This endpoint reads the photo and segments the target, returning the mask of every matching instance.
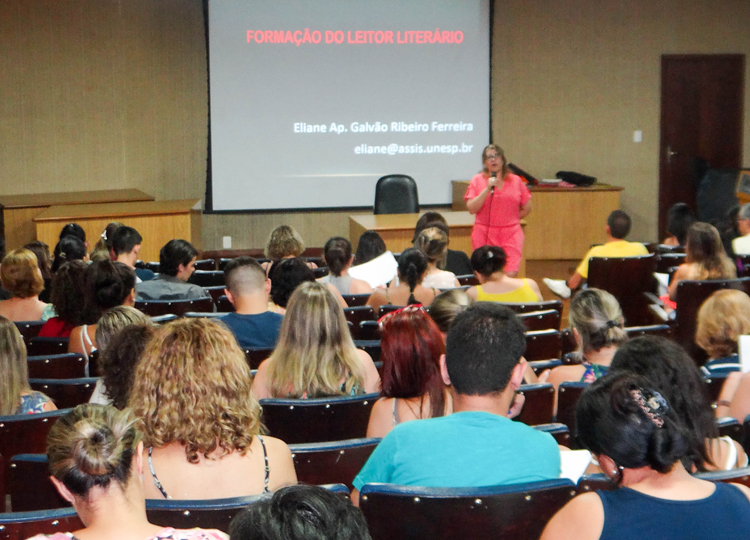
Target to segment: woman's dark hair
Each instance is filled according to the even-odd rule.
[[[270,272],[272,286],[270,294],[271,298],[276,305],[285,308],[294,290],[303,282],[314,282],[315,278],[314,273],[303,259],[299,258],[286,258],[276,262],[272,266]]]
[[[675,237],[680,245],[684,246],[686,242],[687,234],[689,227],[698,220],[689,206],[685,203],[676,203],[668,210],[667,232]]]
[[[135,370],[147,343],[155,333],[153,326],[142,324],[127,326],[114,335],[102,353],[102,362],[103,380],[106,390],[106,394],[114,407],[121,410],[126,407],[134,380]]]
[[[386,248],[385,243],[380,235],[375,231],[368,230],[363,233],[358,240],[358,244],[355,256],[354,265],[364,264],[386,252]]]
[[[103,312],[113,307],[122,305],[135,286],[135,271],[122,263],[104,260],[91,263],[86,270],[85,281],[86,290],[85,311],[83,318],[87,324],[95,324],[101,316]]]
[[[324,247],[324,257],[330,272],[335,276],[340,276],[342,271],[350,261],[352,256],[352,245],[348,239],[341,237],[331,237],[326,243]]]
[[[69,223],[64,226],[61,231],[59,236],[59,240],[61,240],[67,236],[72,236],[78,238],[81,242],[86,243],[86,235],[84,230],[81,226],[76,223]]]
[[[596,455],[605,455],[614,461],[617,466],[632,469],[648,466],[658,472],[664,474],[670,471],[675,463],[689,452],[689,444],[687,434],[670,402],[644,378],[632,373],[609,374],[597,380],[584,391],[576,407],[577,438],[582,445]],[[616,482],[622,481],[620,473]]]
[[[55,247],[54,252],[54,258],[51,269],[53,275],[62,264],[75,260],[83,260],[87,254],[85,245],[78,237],[69,235],[61,238]]]
[[[471,257],[471,265],[473,270],[484,277],[490,277],[493,273],[504,270],[507,259],[507,255],[505,251],[502,247],[485,245],[474,250]]]
[[[617,351],[612,361],[609,374],[628,372],[637,374],[648,380],[648,385],[661,393],[684,425],[686,430],[689,449],[684,453],[688,470],[695,466],[698,470],[706,470],[705,463],[712,464],[706,441],[718,437],[718,432],[703,378],[695,363],[681,347],[669,339],[653,336],[644,336],[627,341]]]
[[[82,260],[74,260],[62,265],[56,272],[52,281],[50,300],[55,309],[58,318],[70,325],[77,326],[81,324],[84,307],[82,300],[86,295],[85,277],[88,264]]]
[[[422,251],[416,248],[409,248],[403,251],[398,261],[398,269],[400,280],[408,284],[411,294],[408,300],[409,305],[417,303],[413,293],[415,288],[421,281],[421,279],[428,267],[428,258]]]
[[[440,213],[433,211],[428,211],[419,218],[415,226],[414,234],[412,239],[412,243],[415,243],[418,236],[424,229],[432,227],[439,227],[438,223],[442,224],[446,229],[440,229],[449,234],[449,231],[446,220]]]
[[[300,484],[279,489],[271,496],[249,506],[233,519],[229,528],[230,540],[371,540],[366,521],[360,510],[352,505],[348,498],[318,486]]]
[[[198,251],[190,243],[185,240],[179,239],[174,239],[169,241],[166,245],[161,248],[160,253],[160,259],[159,272],[172,277],[177,275],[180,265],[188,266],[193,258],[197,257]]]
[[[25,245],[24,248],[32,252],[36,255],[38,263],[42,276],[45,281],[52,278],[51,265],[51,259],[48,245],[44,242],[40,241],[35,241]]]

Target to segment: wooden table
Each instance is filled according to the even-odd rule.
[[[0,222],[4,222],[4,234],[7,251],[18,248],[37,239],[36,234],[36,229],[33,219],[52,205],[73,205],[141,201],[153,201],[155,197],[136,189],[121,189],[119,190],[108,190],[77,192],[70,192],[0,196],[0,204],[2,208],[2,216]],[[50,245],[51,251],[57,241],[57,237]],[[98,237],[99,231],[94,238]]]
[[[525,229],[524,260],[540,260],[581,259],[592,244],[606,242],[605,226],[607,218],[612,211],[620,208],[620,195],[624,188],[610,185],[597,183],[592,186],[583,188],[531,187],[533,210],[525,219],[528,223]],[[464,194],[469,185],[469,181],[453,181],[453,210],[465,209]]]
[[[189,241],[200,251],[202,247],[202,238],[200,198],[187,200],[111,203],[59,206],[52,206],[34,218],[37,238],[52,246],[56,244],[62,226],[69,222],[76,222],[85,230],[87,239],[97,239],[107,224],[113,221],[119,221],[138,230],[143,239],[139,258],[145,261],[159,261],[159,250],[171,239],[179,238]]]

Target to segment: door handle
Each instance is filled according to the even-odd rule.
[[[666,158],[667,164],[670,164],[671,162],[672,157],[679,154],[679,152],[675,151],[672,150],[670,146],[666,146]]]

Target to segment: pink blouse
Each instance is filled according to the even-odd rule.
[[[493,194],[488,195],[482,207],[476,215],[475,225],[495,227],[508,227],[520,225],[520,208],[526,205],[531,198],[531,195],[523,180],[518,176],[511,173],[507,176],[505,181],[499,181]],[[482,172],[473,177],[464,197],[467,201],[476,197],[487,187],[489,180]]]

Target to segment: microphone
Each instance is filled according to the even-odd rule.
[[[491,177],[492,178],[496,179],[497,177],[497,172],[492,172]],[[495,188],[494,184],[491,188],[491,195],[494,195]]]

